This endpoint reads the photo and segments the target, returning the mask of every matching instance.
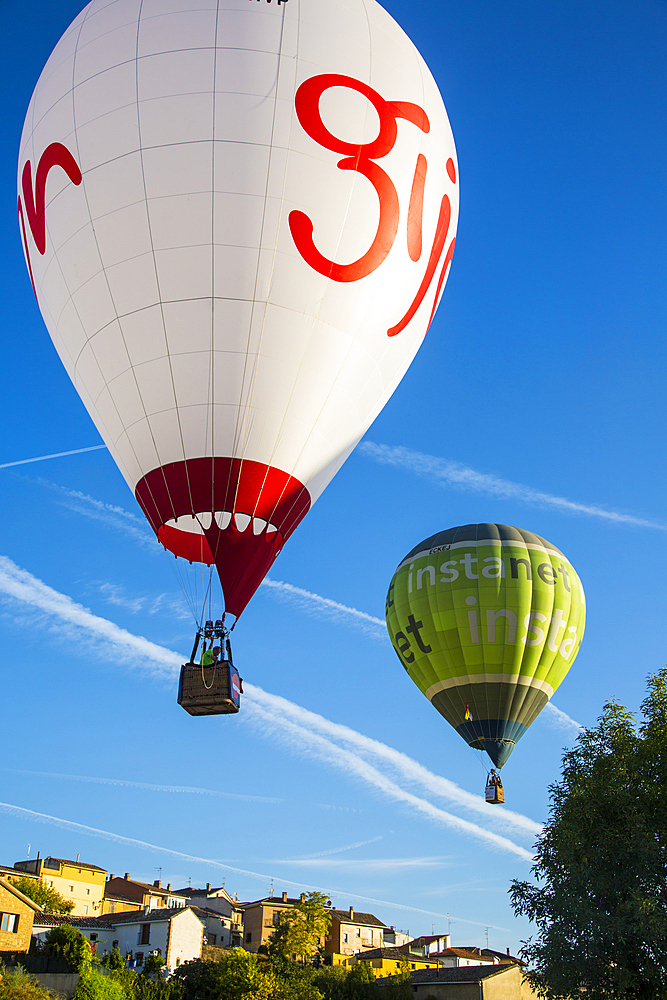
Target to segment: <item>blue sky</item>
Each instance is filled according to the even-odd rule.
[[[105,449],[14,466],[6,463],[99,445],[99,437],[57,358],[35,304],[21,250],[16,217],[16,153],[25,110],[42,65],[81,4],[4,1],[1,196],[2,364],[0,630],[3,683],[0,772],[0,863],[10,864],[38,850],[177,886],[222,881],[242,899],[313,886],[414,934],[451,930],[455,944],[483,944],[516,950],[530,928],[512,915],[506,891],[512,877],[526,877],[536,831],[548,812],[548,785],[558,777],[562,750],[577,734],[569,719],[592,725],[608,697],[638,709],[647,673],[664,665],[665,546],[664,401],[667,242],[665,65],[667,8],[647,2],[386,3],[428,61],[443,94],[457,143],[462,194],[457,248],[447,289],[426,341],[393,398],[285,548],[235,631],[234,652],[249,693],[238,718],[192,719],[176,705],[174,666],[190,648],[193,628],[174,561],[155,544],[139,509]],[[587,632],[578,660],[553,700],[560,712],[545,712],[524,738],[505,771],[507,811],[481,806],[485,768],[412,685],[393,654],[381,624],[386,587],[398,562],[418,541],[442,528],[477,521],[499,521],[534,530],[559,546],[576,566],[589,598]]]

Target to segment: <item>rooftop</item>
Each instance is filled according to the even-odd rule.
[[[429,962],[438,965],[439,963],[437,958],[433,956],[428,956],[414,955],[408,956],[404,950],[396,947],[384,947],[356,953],[356,958],[365,960],[379,958],[398,961]]]
[[[385,924],[373,915],[369,913],[358,912],[353,910],[352,914],[347,910],[331,909],[331,916],[336,919],[341,923],[349,923],[372,926],[389,929]]]
[[[101,921],[104,926],[115,925],[123,923],[137,923],[141,924],[153,922],[170,920],[174,916],[183,913],[188,909],[193,910],[191,906],[183,907],[164,907],[151,910],[135,910],[122,913],[105,914],[96,919]]]
[[[453,983],[474,983],[498,975],[505,974],[515,966],[507,964],[490,966],[474,966],[454,968],[441,967],[437,969],[428,969],[418,970],[410,973],[410,981],[412,985],[432,983],[436,982],[444,984]],[[376,980],[376,982],[392,982],[395,977],[388,977]]]
[[[22,870],[16,866],[21,866],[25,864],[34,864],[36,860],[41,860],[43,867],[49,867],[47,862],[57,862],[61,865],[66,865],[79,868],[84,868],[95,871],[99,871],[106,874],[107,870],[95,865],[82,862],[48,856],[42,859],[29,859],[26,861],[15,862],[14,869]]]

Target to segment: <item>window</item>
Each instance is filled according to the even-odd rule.
[[[279,925],[280,917],[280,911],[275,911],[274,910],[272,919],[273,923],[273,926],[277,926]]]
[[[398,970],[400,968],[400,964],[399,962],[395,962],[395,966]]]
[[[361,928],[357,928],[356,932],[356,936],[360,938],[361,936]]]
[[[142,924],[141,927],[140,937],[139,944],[144,945],[150,943],[150,924]]]
[[[343,939],[344,943],[348,943],[348,934],[346,933],[343,934]]]
[[[215,934],[211,934],[209,933],[207,937],[208,937],[208,944],[212,945],[216,945],[216,936]]]
[[[176,959],[176,966],[178,967],[180,964],[181,960],[179,956],[177,956]]]
[[[245,938],[245,943],[251,943],[252,939],[252,932],[247,932]]]
[[[111,913],[115,913],[117,909],[117,905],[116,902],[110,902],[109,905],[109,912]]]
[[[90,895],[90,889],[86,889],[86,894],[89,895]]]
[[[119,944],[119,940],[117,939],[112,941],[112,948],[117,947],[118,947]]]
[[[0,931],[4,931],[12,933],[18,933],[19,918],[19,914],[4,913],[0,913]]]
[[[54,883],[53,884],[53,880],[48,880],[47,885],[48,883],[49,887],[53,887]]]
[[[83,914],[86,915],[87,915],[88,911],[88,907],[85,903],[82,907]]]
[[[72,885],[69,886],[69,891],[73,893],[74,891],[74,886]]]
[[[136,957],[136,965],[143,965],[144,963],[144,954],[141,952],[137,952]]]
[[[90,937],[91,942],[97,941],[98,937],[97,933],[92,933],[91,932]]]

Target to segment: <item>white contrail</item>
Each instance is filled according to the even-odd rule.
[[[494,847],[516,855],[523,860],[533,861],[533,854],[509,839],[436,807],[430,802],[404,789],[358,755],[337,745],[330,740],[285,718],[280,718],[274,710],[267,710],[252,699],[245,706],[247,716],[258,723],[260,733],[272,731],[274,738],[311,759],[314,755],[327,764],[354,775],[364,783],[382,792],[385,797],[411,807],[435,822]]]
[[[275,714],[282,721],[289,718],[299,726],[321,733],[375,759],[387,763],[401,776],[420,785],[430,792],[457,804],[484,815],[486,819],[516,827],[531,835],[539,835],[542,831],[542,826],[529,818],[507,809],[500,814],[480,796],[468,792],[450,780],[433,773],[419,763],[396,749],[362,734],[344,725],[336,723],[278,696],[264,692],[262,688],[252,685],[252,703],[264,708],[268,715]]]
[[[106,449],[106,445],[101,445],[93,446],[40,456],[26,459],[13,461],[0,464],[0,469],[27,464],[49,460],[51,459],[90,452],[97,450]]]
[[[258,802],[270,804],[278,804],[284,802],[284,799],[266,796],[261,796],[227,792],[197,787],[162,785],[123,779],[76,775],[0,767],[0,772],[33,776],[122,787],[129,787],[152,791],[170,793],[180,793],[229,798],[237,800]]]
[[[534,835],[542,829],[530,819],[509,811],[500,816],[479,797],[465,791],[446,779],[436,776],[402,753],[259,688],[247,683],[245,704],[248,714],[254,709],[256,717],[261,714],[266,716],[267,725],[279,716],[283,719],[276,737],[284,739],[289,728],[295,747],[300,742],[320,751],[328,761],[334,753],[338,761],[346,760],[349,772],[385,792],[389,798],[414,806],[432,818],[456,825],[472,834],[474,828],[483,839],[495,838],[496,847],[507,843],[507,849],[524,857],[531,857],[526,851],[511,841],[445,813],[401,788],[356,753],[338,746],[329,740],[329,735],[391,764],[399,773],[457,804],[483,814],[487,820],[513,825]],[[77,627],[90,637],[104,640],[100,651],[103,655],[111,650],[115,657],[133,658],[136,665],[145,668],[151,662],[158,665],[163,676],[175,674],[183,660],[179,654],[135,635],[96,615],[49,587],[5,557],[0,556],[0,592],[54,616],[58,622]]]
[[[293,865],[297,867],[335,870],[346,870],[359,873],[388,871],[395,872],[408,870],[431,869],[451,867],[451,859],[447,857],[425,857],[421,858],[383,858],[360,859],[338,858],[286,859],[271,859],[268,863],[272,865]]]
[[[267,577],[262,581],[262,585],[273,591],[276,595],[285,598],[307,612],[357,628],[373,638],[388,642],[388,635],[385,621],[354,608],[285,582],[273,580]]]
[[[137,665],[145,666],[147,662],[154,664],[163,674],[172,675],[179,669],[183,657],[140,636],[134,635],[105,619],[95,615],[85,608],[48,586],[28,572],[20,568],[7,557],[0,555],[0,592],[20,602],[36,608],[54,617],[57,621],[83,630],[89,637],[104,641],[104,645],[112,647],[113,655],[122,655],[124,659],[135,658]]]
[[[457,462],[418,452],[402,447],[395,447],[364,441],[358,447],[359,452],[380,463],[400,467],[442,485],[453,486],[466,490],[484,493],[504,499],[516,500],[541,507],[552,507],[564,511],[596,517],[618,523],[667,531],[667,525],[633,515],[614,512],[600,506],[580,503],[491,475],[479,472]]]
[[[320,858],[356,849],[379,841],[384,838],[380,835],[370,839],[341,847],[323,851],[308,855],[303,856],[301,860],[306,860]]]
[[[202,864],[256,879],[266,883],[270,880],[270,876],[233,866],[217,860],[204,858],[181,852],[118,834],[60,818],[11,804],[0,802],[0,811],[23,820],[27,820],[55,826],[80,834],[88,835],[121,844],[163,854],[180,859]],[[404,910],[440,917],[448,915],[413,907],[399,903],[362,896],[343,890],[332,890],[330,893],[381,905],[389,906]],[[322,888],[292,881],[281,876],[281,881],[285,884],[308,890],[317,891]],[[473,924],[475,926],[485,926],[478,922],[451,916],[458,922]],[[507,928],[495,927],[494,929],[507,931]]]
[[[155,535],[148,529],[145,519],[117,505],[106,503],[82,492],[64,487],[40,477],[36,482],[60,495],[63,499],[57,501],[60,505],[79,514],[102,523],[129,536],[145,548],[157,553],[161,551]]]

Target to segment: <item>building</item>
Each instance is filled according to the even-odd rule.
[[[441,953],[450,948],[451,944],[451,937],[448,933],[439,935],[425,935],[409,940],[400,946],[402,951],[409,955],[416,955],[429,956]]]
[[[0,876],[0,952],[27,952],[29,948],[32,934],[34,916],[42,912],[41,907],[26,896],[4,877]]]
[[[246,950],[256,953],[261,945],[267,945],[279,921],[281,913],[289,910],[296,904],[305,900],[305,894],[301,894],[300,898],[290,898],[284,890],[280,896],[271,895],[259,900],[236,904],[243,913],[243,946]]]
[[[497,959],[491,955],[486,955],[482,954],[481,950],[476,948],[460,948],[450,947],[444,949],[433,956],[438,958],[443,967],[452,968],[458,968],[474,966],[487,966],[499,964]]]
[[[151,884],[130,879],[129,873],[125,873],[123,878],[110,874],[105,884],[102,914],[108,914],[128,912],[144,909],[149,909],[182,907],[188,904],[187,897],[178,892],[172,892],[170,883],[163,889],[160,880],[156,880]]]
[[[34,936],[43,941],[50,929],[65,923],[77,928],[87,937],[99,957],[111,952],[117,946],[133,968],[142,969],[147,955],[157,952],[164,957],[167,968],[172,971],[182,963],[201,956],[205,930],[204,921],[192,906],[163,907],[153,910],[137,910],[105,915],[95,918],[40,913],[35,920]]]
[[[223,935],[224,941],[217,936],[217,940],[210,940],[206,943],[213,945],[227,947],[240,947],[243,943],[243,920],[244,914],[237,900],[232,898],[223,887],[212,888],[211,883],[207,883],[206,888],[202,889],[189,887],[177,890],[178,894],[195,907],[199,907],[206,911],[214,911],[224,918],[225,931]]]
[[[349,966],[358,962],[370,965],[376,977],[386,977],[400,974],[407,963],[410,972],[426,969],[436,969],[440,966],[437,959],[420,955],[407,955],[403,948],[388,947],[373,949],[359,953],[351,959],[347,959],[340,963]]]
[[[19,873],[37,875],[48,886],[56,890],[67,902],[74,902],[73,915],[97,915],[101,913],[107,871],[93,864],[80,862],[79,857],[74,861],[51,857],[40,859],[39,854],[36,859],[14,862],[14,870]]]
[[[410,979],[413,997],[417,1000],[425,1000],[430,997],[434,1000],[537,1000],[537,995],[524,979],[520,966],[514,963],[504,963],[491,966],[478,966],[421,970],[411,973]],[[389,978],[377,980],[379,983],[392,982]]]
[[[409,933],[398,930],[393,926],[384,929],[383,936],[384,947],[399,947],[406,944],[412,940]]]
[[[356,955],[361,951],[384,947],[385,939],[385,934],[390,933],[390,929],[372,914],[364,913],[356,913],[351,905],[348,910],[331,909],[330,913],[332,918],[330,927],[325,940],[325,954],[332,956],[332,964],[344,964],[335,956],[349,956]]]

